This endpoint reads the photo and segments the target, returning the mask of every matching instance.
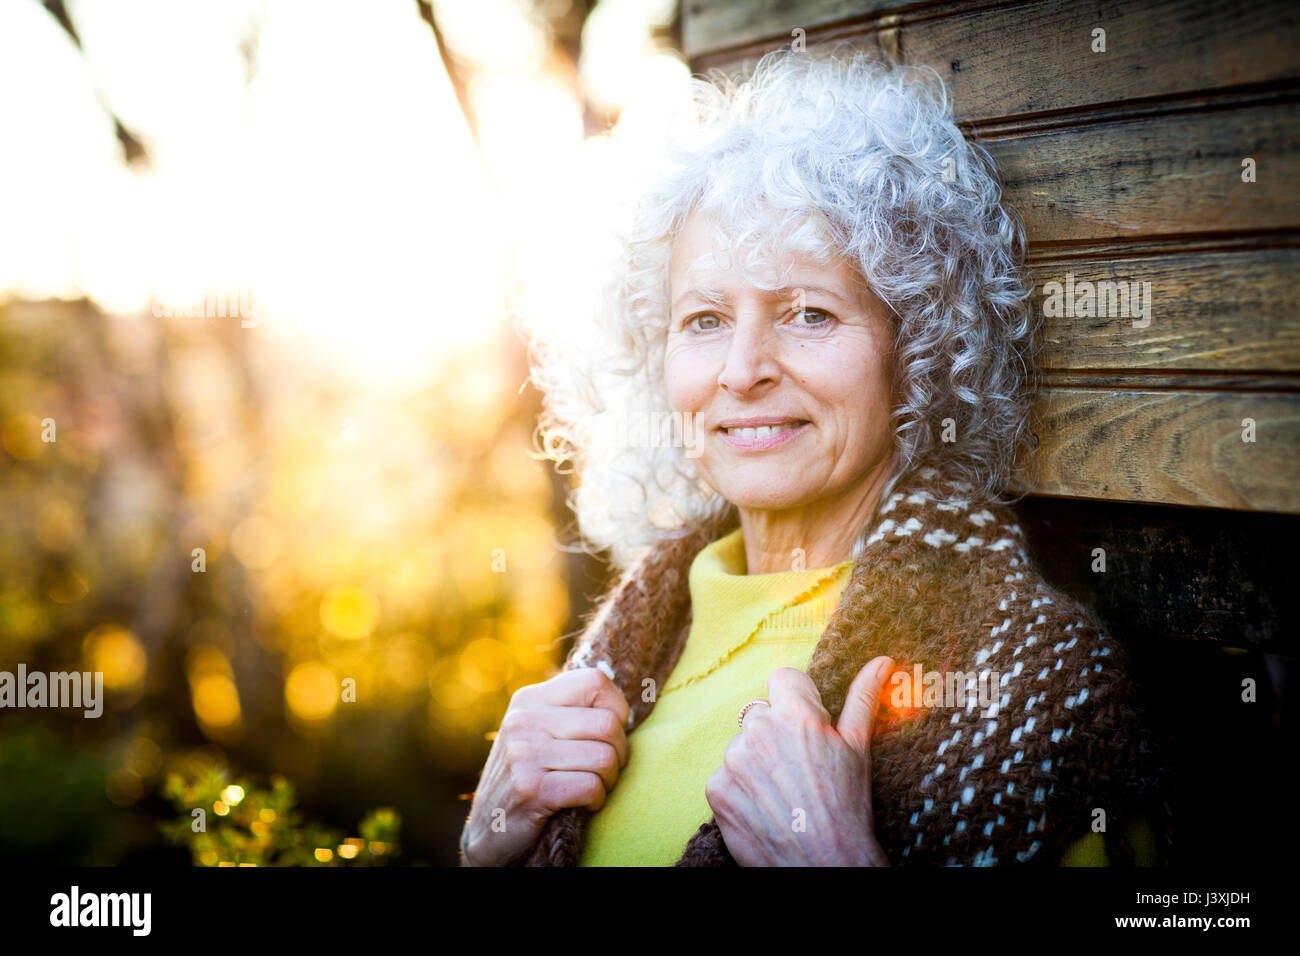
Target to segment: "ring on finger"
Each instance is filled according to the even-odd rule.
[[[743,732],[743,721],[748,710],[752,707],[759,704],[770,707],[770,702],[764,699],[756,699],[748,702],[741,708],[738,714],[738,725]]]

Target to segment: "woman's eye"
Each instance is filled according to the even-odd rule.
[[[795,313],[796,324],[806,326],[819,326],[824,325],[830,322],[831,316],[827,313],[818,309],[804,309]]]
[[[715,316],[711,314],[702,314],[694,317],[689,321],[695,324],[697,328],[703,331],[709,331],[717,328],[720,323],[719,319]]]

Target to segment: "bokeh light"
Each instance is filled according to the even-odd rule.
[[[410,0],[229,0],[122,0],[112,5],[66,0],[80,46],[37,1],[0,4],[0,83],[22,94],[0,97],[0,126],[14,147],[0,153],[0,555],[0,667],[78,668],[104,674],[104,719],[68,730],[68,713],[45,715],[64,750],[49,749],[51,765],[81,754],[95,765],[82,792],[112,813],[96,832],[94,860],[119,859],[135,833],[157,838],[155,822],[120,815],[155,813],[157,789],[176,776],[175,799],[246,827],[249,840],[274,841],[289,823],[286,804],[266,805],[233,771],[284,774],[315,807],[448,806],[450,828],[513,691],[551,676],[593,589],[590,564],[556,546],[569,523],[559,479],[532,454],[541,396],[526,386],[529,333],[578,340],[628,192],[655,168],[659,136],[689,74],[650,34],[671,17],[671,5],[604,0],[579,33],[578,8],[513,0],[433,4],[448,57]],[[305,852],[318,865],[380,860],[400,851],[395,834],[380,831],[312,844]],[[199,865],[242,865],[228,846],[193,846]],[[144,161],[127,162],[114,119],[143,146]],[[420,833],[429,846],[448,839],[441,818]]]

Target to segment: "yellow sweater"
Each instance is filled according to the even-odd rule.
[[[591,817],[580,863],[584,866],[672,866],[695,831],[713,816],[705,796],[705,783],[722,761],[726,745],[737,732],[736,714],[747,700],[767,698],[767,678],[781,666],[804,670],[850,576],[852,561],[825,568],[748,576],[742,532],[738,529],[701,550],[692,564],[689,575],[693,623],[681,655],[647,719],[629,737],[629,760],[602,809]],[[1061,865],[1108,865],[1100,834],[1093,833],[1072,844]],[[1150,848],[1150,833],[1129,832],[1141,859]]]

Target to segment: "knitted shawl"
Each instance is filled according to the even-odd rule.
[[[1079,602],[1048,586],[1028,562],[1021,530],[1007,507],[971,499],[970,486],[927,468],[911,473],[878,508],[871,533],[807,668],[833,721],[837,720],[853,677],[873,657],[886,653],[907,671],[997,674],[1000,686],[978,707],[973,685],[965,706],[929,706],[904,712],[881,706],[870,743],[875,835],[892,865],[1055,865],[1066,845],[1103,819],[1108,851],[1122,863],[1133,859],[1119,834],[1131,811],[1131,797],[1150,788],[1157,779],[1123,648]],[[664,687],[691,628],[688,571],[697,552],[736,523],[733,510],[717,524],[662,544],[626,573],[602,601],[565,663],[565,669],[599,665],[621,689],[630,705],[629,732],[643,722],[655,705],[641,694],[645,677]],[[531,866],[577,865],[589,810],[571,807],[553,814],[524,863]],[[715,820],[708,821],[687,842],[677,866],[734,865]],[[887,683],[881,697],[888,702],[893,688]]]

